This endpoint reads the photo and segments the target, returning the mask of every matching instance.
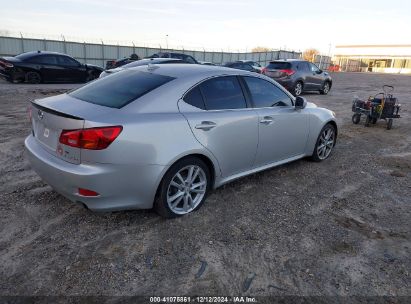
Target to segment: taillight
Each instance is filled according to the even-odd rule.
[[[264,74],[265,74],[267,69],[265,66],[263,69],[262,67],[261,73]]]
[[[284,69],[279,72],[282,72],[284,73],[288,76],[290,76],[294,74],[295,72],[294,70],[290,69]]]
[[[92,197],[96,196],[100,196],[98,195],[100,194],[92,190],[81,188],[78,189],[78,194],[82,196]]]
[[[110,127],[100,127],[87,129],[77,130],[63,130],[58,141],[62,144],[77,148],[95,150],[101,150],[107,148],[118,136],[122,130],[122,126],[114,126]]]
[[[4,67],[11,68],[13,67],[13,64],[9,62],[4,61],[0,61],[0,64],[4,66]]]

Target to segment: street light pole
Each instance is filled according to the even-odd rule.
[[[168,50],[168,34],[166,34],[166,47]]]

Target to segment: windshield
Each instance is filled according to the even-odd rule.
[[[276,69],[280,70],[289,69],[291,68],[291,64],[287,62],[270,62],[268,66],[266,67],[269,69]]]
[[[166,83],[174,79],[174,78],[167,76],[132,70],[128,70],[117,73],[111,75],[113,76],[101,78],[95,81],[69,93],[69,95],[78,99],[95,104],[108,107],[117,108],[121,108],[134,100],[142,96]]]

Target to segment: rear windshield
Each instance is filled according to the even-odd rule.
[[[132,70],[126,70],[113,74],[109,77],[101,78],[95,81],[69,93],[69,95],[78,99],[95,104],[113,108],[120,108],[151,91],[174,79],[174,78],[167,76]]]
[[[266,67],[269,69],[276,69],[280,70],[289,69],[291,68],[291,64],[287,62],[270,62],[268,66]]]

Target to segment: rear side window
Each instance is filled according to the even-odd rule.
[[[291,64],[288,62],[270,62],[268,66],[266,67],[269,69],[275,69],[282,70],[289,69],[291,68]]]
[[[95,104],[113,108],[120,108],[126,105],[132,101],[142,96],[168,82],[174,79],[174,78],[167,76],[132,70],[126,70],[114,74],[109,77],[105,77],[97,80],[78,89],[69,93],[69,95],[78,99]]]
[[[240,85],[237,77],[233,76],[227,76],[223,77],[218,77],[210,79],[204,82],[200,85],[204,98],[205,105],[207,110],[239,109],[247,107],[245,99]]]
[[[275,85],[265,80],[259,78],[253,77],[243,77],[249,89],[253,103],[255,108],[271,107],[276,106],[291,106],[293,105],[290,97]]]
[[[199,86],[197,86],[194,88],[185,95],[184,100],[187,103],[193,106],[204,110],[205,108],[205,106],[203,98],[199,88]]]

